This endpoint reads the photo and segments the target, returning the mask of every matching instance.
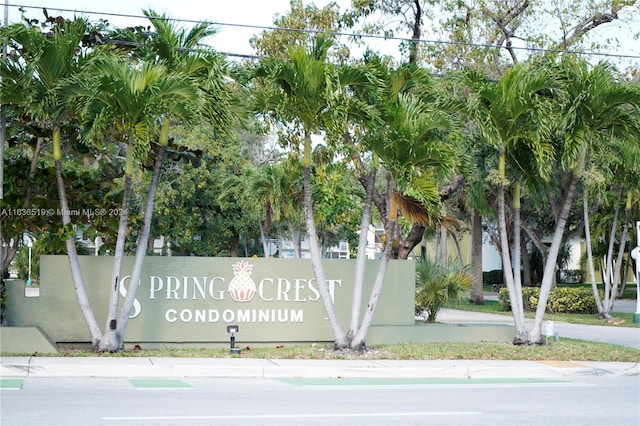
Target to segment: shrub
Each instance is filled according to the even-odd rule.
[[[483,272],[483,283],[486,284],[490,285],[497,284],[503,284],[504,282],[504,275],[502,270],[491,270],[493,271],[489,271]]]
[[[417,312],[426,312],[426,322],[435,322],[439,310],[451,300],[460,301],[469,294],[472,278],[467,267],[451,264],[446,267],[442,267],[438,264],[424,257],[419,257],[416,261],[416,296],[415,300]]]
[[[591,289],[587,287],[569,288],[571,287],[557,287],[550,292],[546,308],[546,313],[564,313],[587,314],[597,313],[597,306]],[[523,297],[523,305],[525,311],[536,311],[540,293],[540,288],[536,287],[523,287],[522,291]],[[499,301],[502,307],[507,311],[511,310],[511,307],[507,288],[502,288],[499,293]]]

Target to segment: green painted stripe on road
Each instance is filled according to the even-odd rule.
[[[431,386],[454,385],[515,385],[532,384],[530,385],[569,383],[562,380],[554,380],[530,378],[462,378],[458,379],[452,378],[282,378],[278,381],[303,387],[340,386]]]
[[[175,379],[129,379],[129,382],[138,389],[192,389],[193,386],[181,380]]]
[[[18,390],[22,388],[23,383],[23,379],[18,379],[2,378],[4,379],[0,379],[0,389],[7,389]]]

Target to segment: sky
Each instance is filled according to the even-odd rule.
[[[60,9],[76,11],[92,19],[105,18],[118,27],[141,25],[149,25],[145,18],[120,17],[106,14],[116,14],[140,16],[143,9],[153,8],[157,12],[166,12],[169,17],[197,21],[207,21],[222,24],[251,25],[268,27],[273,25],[275,14],[285,15],[289,10],[290,0],[111,0],[101,2],[82,0],[0,0],[0,4],[9,3],[9,22],[19,22],[20,14],[17,5],[27,6],[27,17],[42,19],[41,7],[46,7],[51,15],[61,14],[66,17],[72,17],[74,12],[60,11]],[[207,43],[220,52],[245,55],[252,55],[253,51],[249,44],[249,39],[263,30],[256,28],[246,28],[229,25],[218,25],[218,34]],[[625,26],[620,23],[608,24],[599,28],[591,34],[598,38],[620,38],[622,48],[612,53],[640,56],[640,42],[631,38],[634,26],[640,29],[640,16],[635,16],[638,25]],[[372,49],[398,57],[398,41],[377,39],[368,39],[367,43]],[[640,59],[624,59],[620,64],[622,69],[633,63],[636,68]],[[305,4],[314,2],[320,9],[332,0],[303,0]],[[351,0],[334,0],[343,11],[350,7]],[[190,22],[183,22],[182,26],[189,27]],[[439,37],[424,37],[435,39]]]
[[[102,2],[79,0],[8,0],[11,5],[34,6],[27,10],[27,17],[39,19],[43,17],[41,8],[46,7],[50,15],[74,16],[71,12],[60,12],[59,8],[80,11],[102,12],[141,16],[143,9],[151,8],[158,12],[166,12],[169,17],[198,21],[202,20],[219,23],[252,25],[268,27],[272,25],[275,14],[285,15],[289,9],[290,0],[121,0],[109,0]],[[253,54],[248,40],[254,35],[260,33],[261,29],[251,28],[243,28],[221,25],[217,34],[209,43],[218,51],[229,53]],[[86,13],[91,19],[102,17],[106,18],[116,26],[149,25],[145,18],[137,19]],[[17,22],[20,18],[20,13],[17,7],[10,7],[9,22]],[[343,12],[351,4],[351,0],[334,0]],[[328,4],[331,0],[314,0],[315,5],[320,8]],[[181,25],[189,27],[189,23],[185,22]],[[7,0],[0,0],[0,4]]]

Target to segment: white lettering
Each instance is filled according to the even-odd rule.
[[[315,287],[313,283],[316,281],[314,277],[314,279],[310,279],[308,283],[309,289],[313,294],[313,296],[310,296],[309,299],[310,302],[314,302],[320,300],[320,295],[319,291],[316,286]]]
[[[155,294],[162,289],[164,285],[162,280],[160,277],[156,276],[150,276],[150,278],[149,299],[154,299],[156,298]],[[154,285],[157,280],[158,284]]]
[[[273,279],[267,278],[266,278],[262,280],[261,281],[258,286],[258,293],[261,299],[265,301],[273,301],[273,298],[267,298],[264,294],[264,286],[265,282],[268,283],[273,284]]]
[[[180,282],[177,277],[171,276],[167,276],[166,300],[167,299],[168,300],[174,299],[179,300],[180,298],[178,295],[178,290],[180,287]],[[172,283],[174,284],[172,287]]]
[[[229,309],[222,311],[222,316],[219,310],[213,309],[195,309],[197,310],[184,309],[179,312],[175,309],[168,309],[165,313],[165,320],[171,324],[179,320],[184,323],[196,322],[209,323],[214,323],[219,322],[221,318],[224,323],[249,323],[253,322],[276,323],[274,322],[284,323],[288,322],[295,323],[304,323],[304,311],[300,309],[299,310],[275,309],[257,309],[233,310]]]
[[[218,322],[219,320],[219,311],[214,309],[211,309],[207,312],[209,312],[209,322]]]
[[[170,309],[166,311],[165,316],[166,321],[172,323],[177,321],[177,311],[174,309]]]
[[[133,304],[133,313],[129,313],[129,319],[137,317],[140,314],[141,310],[141,306],[140,302],[135,298]],[[125,282],[129,280],[131,276],[126,276],[122,278],[119,289],[119,292],[122,297],[126,298],[128,291],[125,285]]]
[[[195,322],[205,322],[206,312],[205,310],[196,310],[195,313]]]
[[[220,281],[223,286],[224,286],[224,278],[222,277],[215,277],[210,281],[209,288],[209,294],[212,299],[217,300],[224,300],[224,290],[218,291],[218,296],[216,297],[214,290],[214,285],[215,281]]]
[[[229,322],[233,322],[235,317],[234,312],[234,311],[227,309],[228,310],[224,310],[222,316],[224,321],[228,323]]]
[[[340,288],[342,286],[341,279],[336,279],[338,280],[327,280],[330,296],[333,303],[335,303],[335,288],[336,282]]]
[[[305,287],[306,280],[302,279],[297,279],[295,280],[294,289],[294,297],[293,301],[298,302],[306,302],[308,298],[301,298],[300,295],[300,290],[303,290]]]
[[[278,281],[277,300],[280,301],[289,301],[289,298],[288,293],[291,289],[291,285],[289,281],[285,279],[281,278]]]
[[[193,315],[192,311],[187,309],[183,309],[180,313],[180,318],[182,322],[191,322]]]
[[[197,277],[192,277],[194,285],[193,288],[193,294],[192,299],[195,300],[197,299],[196,294],[196,289],[200,295],[200,298],[204,300],[205,299],[206,277],[203,277],[203,281],[202,284],[195,278]],[[212,288],[213,286],[213,281],[211,284]]]

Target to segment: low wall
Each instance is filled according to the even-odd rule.
[[[135,304],[130,316],[125,337],[127,342],[183,343],[228,342],[227,324],[237,324],[240,328],[239,338],[246,342],[333,341],[333,336],[309,260],[285,259],[170,257],[151,256],[146,259]],[[67,256],[42,256],[40,260],[40,285],[38,297],[27,297],[22,281],[8,281],[7,319],[11,326],[39,326],[54,342],[87,342],[91,340],[76,297]],[[390,261],[382,292],[372,325],[414,325],[414,263],[410,261]],[[92,308],[101,327],[108,323],[107,314],[113,257],[80,256],[81,265]],[[325,260],[324,264],[330,291],[342,324],[349,324],[355,260]],[[380,261],[367,261],[365,276],[365,293],[367,301]],[[121,292],[121,302],[129,286],[129,274],[133,265],[133,257],[124,259]]]

